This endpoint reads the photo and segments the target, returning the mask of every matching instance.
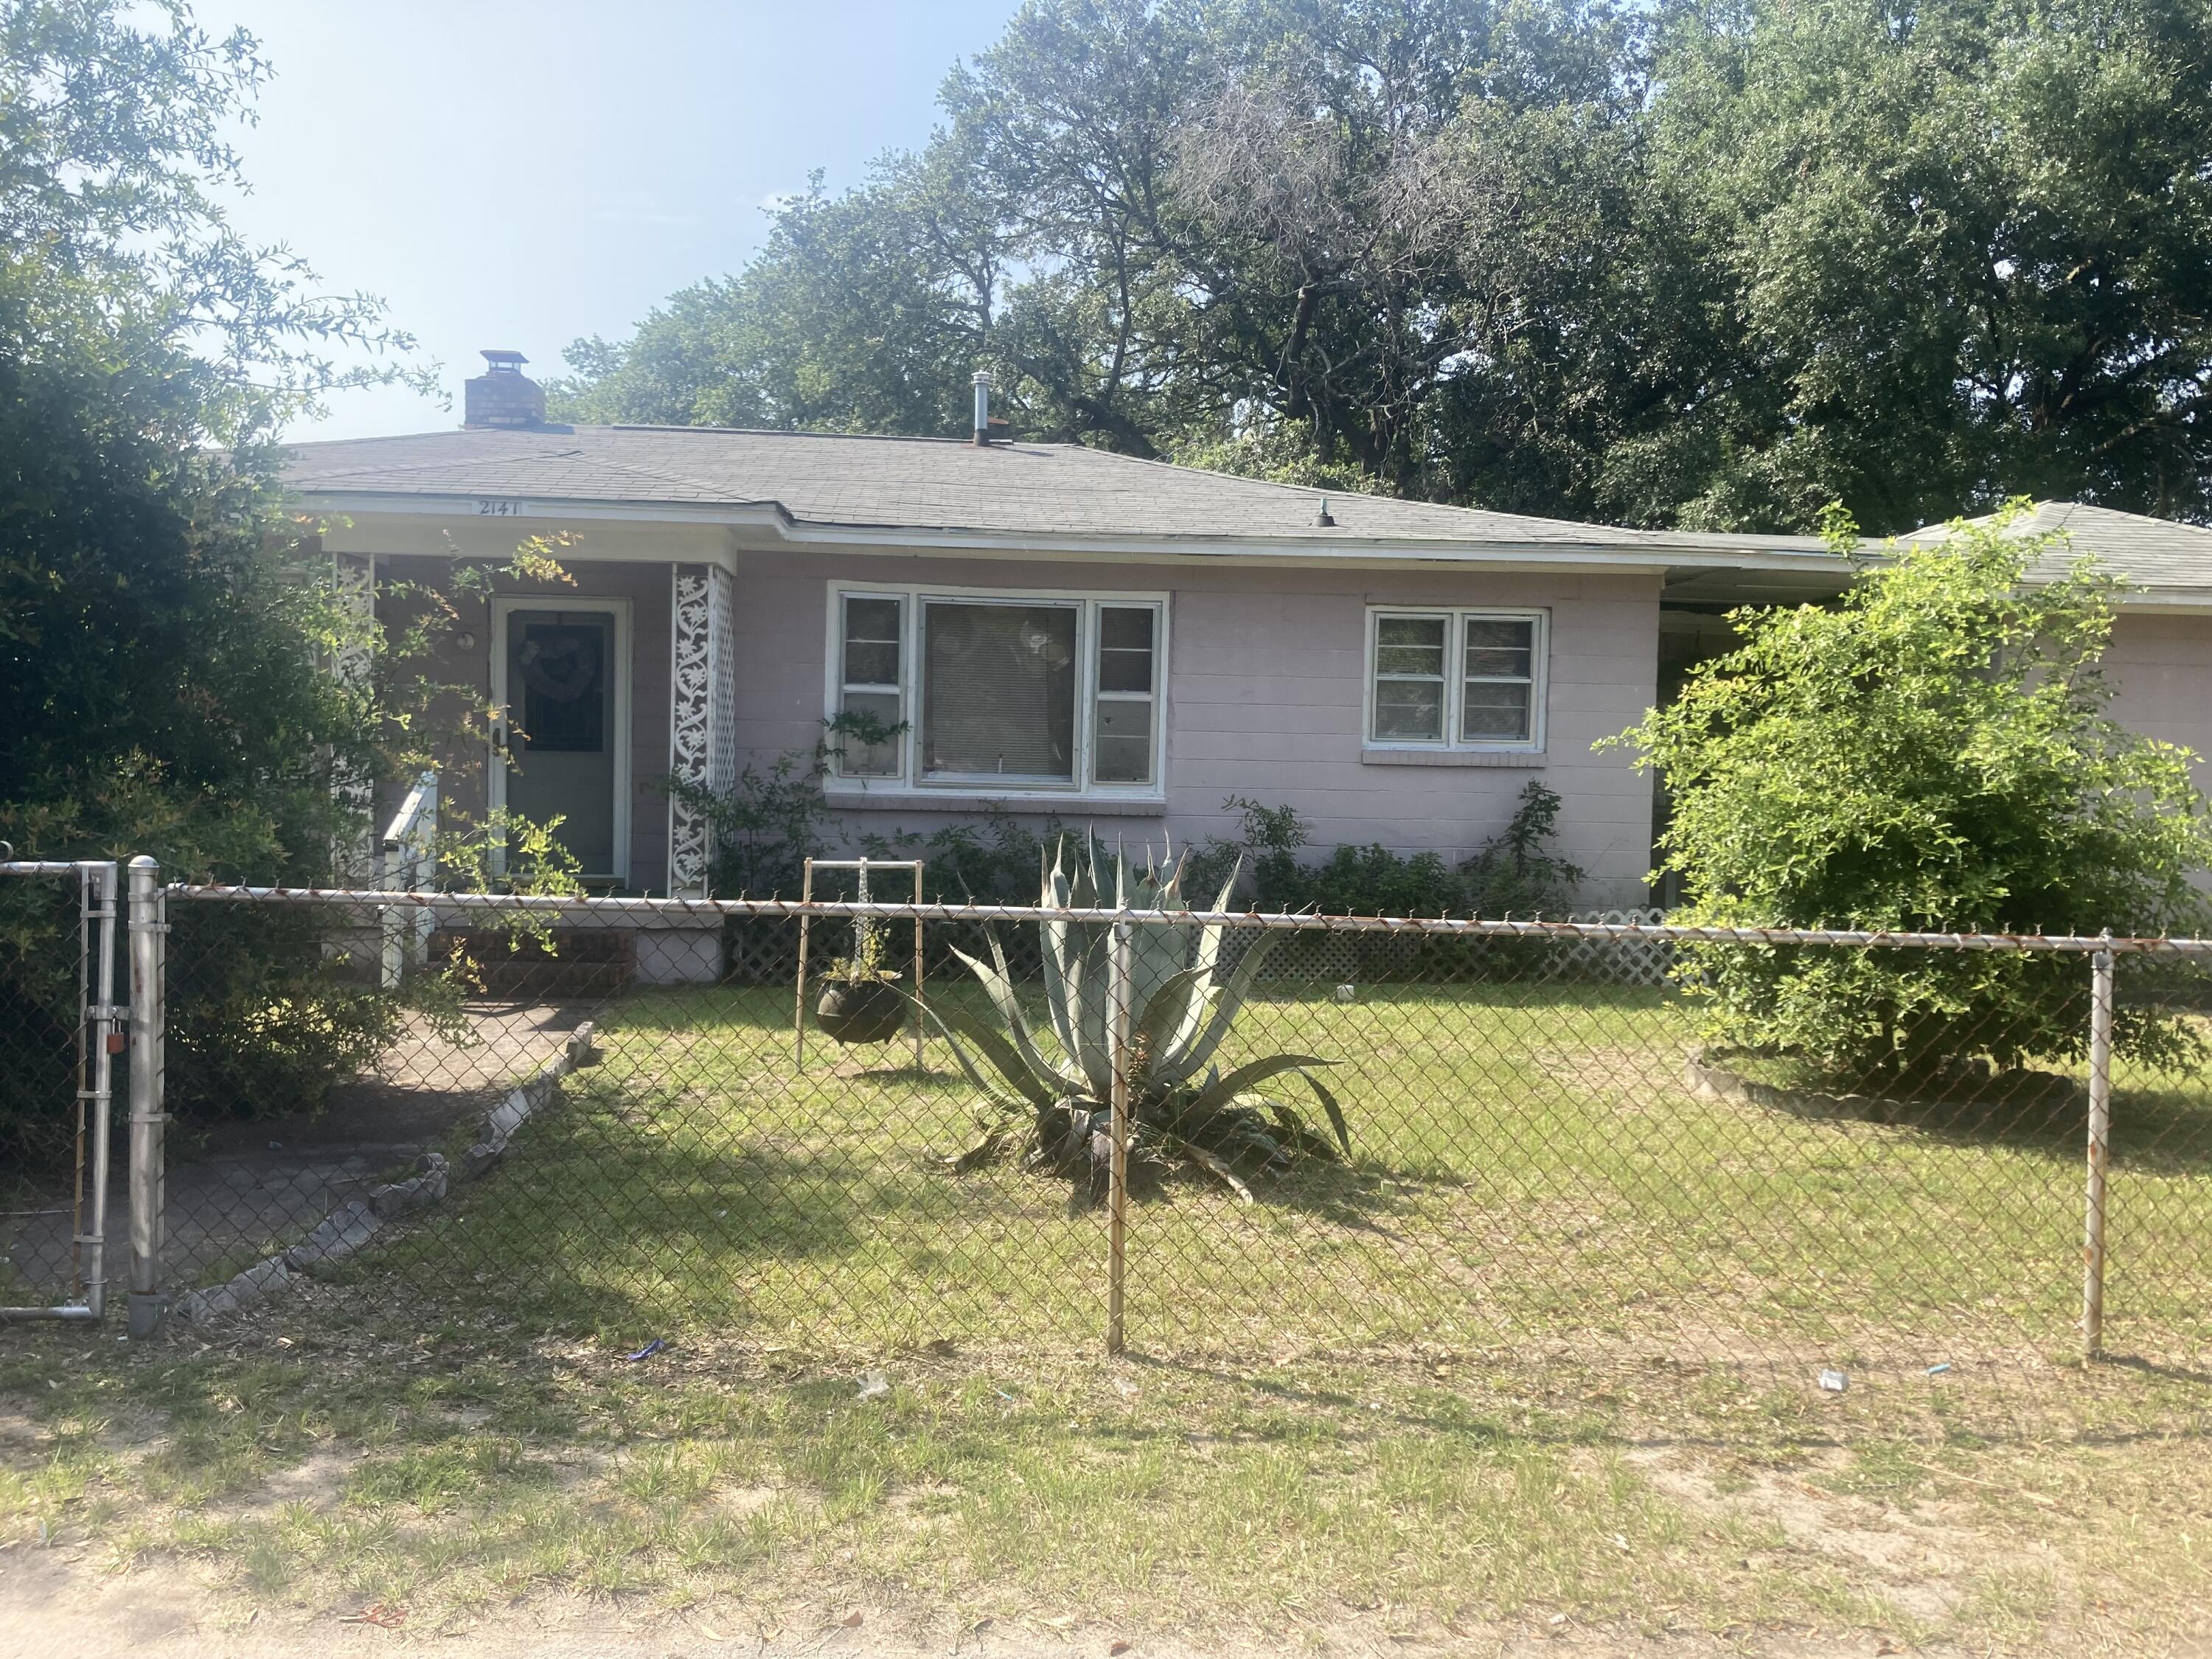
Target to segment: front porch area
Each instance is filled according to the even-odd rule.
[[[373,795],[374,879],[392,888],[422,879],[421,853],[429,834],[483,837],[495,878],[513,833],[524,823],[542,827],[576,861],[586,889],[598,895],[686,896],[706,893],[714,851],[709,821],[687,789],[726,789],[735,781],[734,578],[713,561],[512,557],[502,559],[337,551],[340,588],[371,607],[399,672],[415,678],[433,763],[426,819],[423,777],[379,780]],[[672,926],[665,918],[609,928],[597,920],[568,935],[575,959],[645,984],[712,981],[722,966],[719,925]]]

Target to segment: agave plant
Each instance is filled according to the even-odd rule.
[[[1224,927],[1137,923],[1130,928],[1129,1091],[1132,1181],[1139,1182],[1179,1164],[1195,1167],[1251,1202],[1249,1176],[1276,1172],[1303,1160],[1340,1161],[1351,1150],[1340,1106],[1315,1073],[1333,1062],[1305,1054],[1277,1054],[1222,1072],[1214,1059],[1279,933],[1262,933],[1224,978],[1220,970]],[[1026,1133],[1025,1166],[1084,1178],[1095,1196],[1110,1155],[1113,1020],[1110,926],[1048,918],[1039,922],[1049,1035],[1037,1030],[1019,1003],[1000,940],[987,928],[991,963],[957,951],[988,990],[1004,1025],[999,1030],[941,1003],[928,1008],[963,1069],[989,1101],[981,1140],[951,1162],[956,1170],[972,1168],[1011,1149]],[[1042,878],[1041,907],[1185,911],[1179,859],[1133,871],[1119,851],[1106,869],[1094,842],[1073,860],[1061,845]],[[1291,1106],[1261,1091],[1261,1085],[1288,1074],[1300,1079],[1321,1103],[1335,1139],[1319,1133]],[[1214,908],[1226,908],[1236,876],[1233,871]]]

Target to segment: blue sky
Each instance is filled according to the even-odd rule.
[[[996,40],[1018,0],[816,0],[811,3],[574,3],[570,0],[381,0],[374,8],[313,0],[203,0],[196,15],[213,33],[241,24],[260,38],[277,77],[259,100],[260,124],[237,135],[253,193],[234,211],[241,230],[304,253],[331,289],[378,293],[436,360],[453,400],[484,346],[522,349],[538,373],[558,373],[562,348],[583,334],[621,335],[676,288],[738,268],[763,237],[762,204],[823,168],[833,190],[858,181],[876,155],[927,139],[945,71]],[[396,388],[344,394],[325,421],[294,428],[295,438],[342,437],[442,428],[459,415]]]

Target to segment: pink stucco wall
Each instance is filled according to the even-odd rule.
[[[2212,617],[2130,611],[2118,617],[2104,661],[2107,678],[2115,689],[2113,714],[2123,724],[2145,735],[2186,746],[2199,757],[2194,770],[2199,787],[2212,788]]]
[[[1106,813],[1071,799],[1058,809],[1063,821],[1143,843],[1170,836],[1178,845],[1235,829],[1223,800],[1232,793],[1295,806],[1310,822],[1317,847],[1378,842],[1402,852],[1433,849],[1455,859],[1473,852],[1504,824],[1524,784],[1539,777],[1563,797],[1560,851],[1589,872],[1586,901],[1610,904],[1639,902],[1649,860],[1650,787],[1620,753],[1593,754],[1590,744],[1636,720],[1656,695],[1658,579],[1650,576],[1083,564],[778,549],[738,554],[736,663],[740,759],[758,763],[816,744],[823,708],[827,598],[831,580],[1024,591],[1165,592],[1169,598],[1164,806]],[[1385,764],[1362,757],[1365,608],[1370,605],[1542,607],[1550,620],[1546,752],[1483,765]],[[633,605],[632,885],[659,890],[665,884],[669,563],[570,559],[575,586],[560,591],[501,576],[497,591],[545,597],[628,598]],[[450,684],[485,688],[490,632],[481,603],[464,602],[473,650],[444,650],[428,672]],[[927,830],[979,810],[938,811],[908,803],[840,811],[849,831]],[[379,570],[389,580],[446,587],[444,560],[386,553]],[[481,757],[455,756],[448,783],[459,804],[482,810]],[[399,623],[412,606],[387,599],[386,620]],[[1015,815],[1035,821],[1054,809],[1022,805]]]
[[[1102,832],[1139,841],[1164,830],[1180,843],[1233,829],[1222,802],[1231,793],[1295,805],[1311,823],[1319,846],[1379,842],[1401,851],[1431,849],[1463,857],[1502,828],[1526,781],[1540,777],[1562,796],[1561,850],[1590,873],[1586,899],[1607,904],[1638,902],[1649,862],[1651,787],[1621,753],[1593,754],[1590,744],[1635,721],[1655,697],[1658,579],[1644,576],[1106,566],[779,551],[742,555],[737,591],[739,744],[754,762],[816,742],[823,711],[827,593],[831,580],[1019,590],[1166,592],[1170,596],[1164,811],[1096,819]],[[1361,758],[1365,607],[1370,604],[1545,607],[1551,616],[1547,752],[1498,766],[1386,765]],[[947,817],[906,806],[848,812],[855,829],[932,828]],[[1061,814],[1071,824],[1085,822],[1085,806],[1071,801]]]

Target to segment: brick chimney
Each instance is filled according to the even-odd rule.
[[[489,366],[484,374],[465,383],[465,427],[470,428],[531,428],[544,425],[545,411],[544,388],[521,374],[527,359],[516,350],[485,349],[482,353]]]

